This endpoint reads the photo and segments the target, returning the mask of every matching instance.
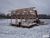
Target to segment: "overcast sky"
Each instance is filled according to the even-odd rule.
[[[50,14],[50,0],[0,0],[0,12],[4,13],[8,13],[8,11],[19,8],[32,7],[36,7],[37,10],[39,14]]]

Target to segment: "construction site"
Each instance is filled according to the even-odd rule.
[[[40,23],[40,20],[38,18],[37,10],[33,10],[36,8],[34,7],[30,7],[28,8],[16,9],[14,13],[12,10],[11,15],[11,24],[12,26],[23,27],[29,28],[35,26],[39,26],[36,24]],[[15,19],[15,23],[14,23],[12,19]]]

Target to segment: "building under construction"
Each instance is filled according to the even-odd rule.
[[[38,15],[36,10],[35,9],[34,11],[35,7],[32,7],[28,8],[17,9],[13,12],[12,10],[11,15],[11,23],[13,26],[24,27],[30,27],[35,24],[37,23],[35,23],[36,19],[37,17],[38,19]],[[13,19],[15,19],[15,23],[13,23]]]

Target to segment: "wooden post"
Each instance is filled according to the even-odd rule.
[[[15,16],[15,23],[17,26],[17,18]]]
[[[12,23],[12,12],[11,14],[11,25]]]
[[[36,18],[38,18],[37,11],[35,9]]]

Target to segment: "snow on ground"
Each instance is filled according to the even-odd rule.
[[[31,28],[30,29],[26,28],[21,28],[10,26],[10,19],[0,19],[0,38],[43,38],[44,35],[49,35],[50,33],[50,19],[47,19],[41,20],[47,22],[49,24],[47,25],[42,25]]]

